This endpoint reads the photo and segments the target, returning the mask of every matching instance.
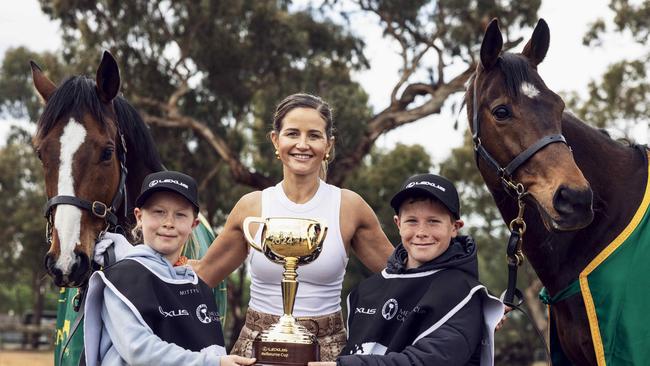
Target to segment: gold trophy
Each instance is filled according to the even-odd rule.
[[[322,221],[311,219],[284,217],[271,217],[267,218],[253,217],[247,217],[243,223],[244,235],[250,246],[264,254],[270,260],[284,266],[283,278],[281,282],[284,314],[280,318],[278,322],[259,334],[253,342],[253,354],[257,361],[257,365],[281,365],[306,366],[308,362],[320,360],[319,347],[316,337],[296,321],[292,314],[298,286],[296,269],[300,265],[309,264],[319,256],[328,229]],[[263,226],[261,236],[261,246],[255,243],[249,231],[250,223],[258,223]]]

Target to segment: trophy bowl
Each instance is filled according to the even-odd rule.
[[[311,334],[304,326],[300,325],[292,315],[298,284],[296,270],[298,266],[311,263],[320,255],[327,228],[322,220],[286,217],[248,217],[244,220],[243,227],[244,236],[251,247],[262,253],[270,260],[284,266],[283,277],[281,283],[283,306],[283,314],[278,322],[259,334],[253,342],[253,351],[259,365],[277,365],[306,366],[309,361],[319,361],[319,346],[315,335]],[[254,240],[249,230],[251,223],[262,224],[261,241],[259,246]]]

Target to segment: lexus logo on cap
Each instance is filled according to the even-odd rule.
[[[188,185],[184,183],[177,180],[171,179],[166,179],[162,180],[154,179],[149,184],[149,188],[151,188],[159,184],[164,183],[173,184],[178,185],[186,189],[188,189]]]
[[[425,181],[420,181],[418,182],[412,182],[408,184],[405,188],[410,188],[416,185],[425,185],[433,187],[444,192],[447,190],[443,187],[437,184],[431,182]]]

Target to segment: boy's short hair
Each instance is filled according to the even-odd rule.
[[[148,174],[143,181],[140,194],[135,202],[137,208],[141,208],[152,194],[159,191],[168,191],[179,194],[187,200],[193,207],[196,214],[199,210],[197,182],[191,176],[175,171],[162,171]]]
[[[438,201],[448,209],[455,220],[460,219],[460,205],[458,193],[453,183],[444,177],[432,174],[418,174],[407,179],[402,185],[401,189],[392,198],[390,203],[398,216],[401,205],[407,200],[414,198],[418,200],[427,197]]]

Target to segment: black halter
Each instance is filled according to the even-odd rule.
[[[120,180],[118,188],[109,208],[105,203],[98,201],[90,201],[79,198],[75,196],[59,195],[53,197],[47,201],[44,210],[44,216],[47,220],[46,235],[48,245],[51,245],[52,238],[53,222],[52,212],[54,207],[61,204],[72,205],[88,211],[94,216],[105,220],[107,226],[104,231],[114,231],[119,229],[118,218],[115,214],[120,203],[123,199],[123,207],[125,214],[127,210],[126,177],[128,172],[125,164],[127,151],[124,137],[118,126],[118,134],[120,141],[120,147],[117,152],[120,165]]]
[[[480,125],[478,116],[477,80],[479,75],[475,75],[473,89],[473,119],[472,124],[473,134],[472,138],[475,152],[475,158],[478,166],[479,157],[483,158],[494,170],[509,194],[512,196],[514,190],[516,193],[518,184],[514,182],[512,178],[517,169],[540,150],[549,144],[559,142],[567,144],[566,140],[562,134],[558,134],[548,135],[541,138],[536,142],[520,153],[503,168],[483,146],[480,137]]]
[[[517,200],[518,208],[518,215],[509,224],[510,234],[507,248],[508,268],[509,266],[508,286],[504,294],[504,301],[507,305],[512,306],[516,297],[523,301],[521,293],[516,287],[516,275],[518,266],[522,264],[524,259],[521,249],[523,236],[526,230],[526,224],[523,218],[525,207],[524,197],[529,194],[523,184],[513,180],[513,175],[519,167],[527,161],[540,150],[551,143],[567,143],[563,135],[559,134],[548,135],[543,137],[520,153],[503,168],[484,147],[481,142],[477,92],[477,83],[478,75],[475,73],[473,89],[473,119],[472,123],[473,133],[473,141],[477,166],[480,158],[484,159],[494,170],[505,190],[510,196]]]
[[[568,145],[562,133],[544,136],[520,153],[503,168],[484,147],[480,139],[480,127],[478,115],[477,80],[479,76],[475,73],[473,89],[473,117],[472,124],[473,134],[472,138],[474,146],[476,163],[478,168],[479,159],[483,158],[494,170],[505,190],[509,195],[517,200],[518,210],[517,217],[509,223],[510,235],[506,249],[508,268],[508,280],[507,287],[501,296],[504,304],[523,313],[536,331],[543,344],[550,364],[551,357],[544,336],[525,310],[520,307],[524,302],[523,294],[516,286],[518,268],[524,261],[522,250],[523,236],[526,230],[526,224],[524,218],[525,203],[524,198],[528,193],[523,184],[513,180],[513,175],[518,168],[544,147],[552,143],[560,142]]]

